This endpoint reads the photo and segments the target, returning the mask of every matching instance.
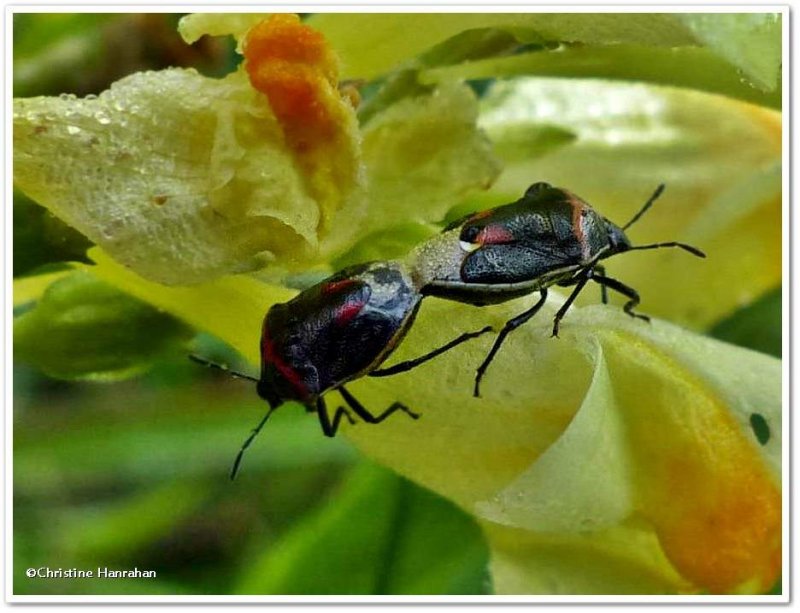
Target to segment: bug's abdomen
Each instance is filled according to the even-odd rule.
[[[374,369],[386,358],[402,337],[415,312],[421,297],[412,287],[406,274],[397,263],[382,262],[363,265],[347,269],[304,291],[288,303],[274,305],[266,315],[262,332],[262,378],[283,398],[309,402],[326,391]]]

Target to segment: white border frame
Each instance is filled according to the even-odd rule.
[[[544,603],[623,604],[777,604],[790,602],[793,569],[790,564],[791,546],[791,440],[791,375],[800,376],[792,358],[789,315],[792,304],[791,264],[794,260],[791,245],[793,222],[789,206],[791,195],[790,136],[791,116],[785,112],[790,109],[791,80],[789,70],[791,64],[790,31],[791,14],[789,5],[729,5],[695,4],[624,5],[614,4],[550,5],[512,4],[489,5],[450,2],[446,1],[435,4],[335,4],[331,2],[219,6],[192,4],[79,4],[55,3],[31,5],[21,4],[6,4],[4,14],[5,68],[3,108],[4,112],[3,133],[5,146],[4,183],[4,218],[5,232],[3,301],[5,318],[3,327],[5,435],[4,509],[5,597],[7,603],[78,604],[101,603],[166,604],[189,603],[216,604],[220,603],[329,604],[471,603],[478,604]],[[210,596],[58,596],[13,594],[12,513],[13,489],[13,420],[12,331],[13,309],[12,242],[13,234],[12,211],[13,189],[11,118],[13,14],[18,13],[61,12],[104,12],[115,13],[138,12],[170,13],[179,12],[257,12],[354,12],[369,13],[453,12],[476,13],[527,12],[620,12],[698,12],[721,13],[774,12],[782,14],[783,59],[782,72],[782,108],[785,117],[782,126],[783,286],[783,416],[782,423],[783,551],[783,594],[759,596],[540,596],[536,595],[518,596],[492,595],[488,596]]]

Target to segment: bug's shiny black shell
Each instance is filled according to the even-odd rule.
[[[270,403],[291,399],[310,404],[323,393],[376,368],[391,352],[402,338],[416,313],[421,296],[412,285],[410,277],[401,264],[393,262],[375,262],[346,269],[305,290],[289,302],[275,305],[268,311],[263,323],[261,343],[262,369],[259,391]]]
[[[567,267],[585,265],[608,247],[608,233],[603,218],[581,199],[565,190],[550,187],[531,189],[519,201],[474,216],[461,226],[460,241],[479,246],[466,256],[462,265],[461,278],[466,283],[514,283],[527,281]]]
[[[536,183],[529,188],[523,197],[512,203],[465,217],[445,228],[439,244],[429,250],[448,254],[444,265],[422,268],[422,293],[479,305],[502,302],[563,281],[585,266],[614,252],[614,246],[610,242],[610,232],[614,228],[623,239],[624,234],[579,197],[566,190],[553,187],[546,183]],[[437,253],[425,253],[424,257],[435,258]],[[462,253],[455,254],[456,239]]]

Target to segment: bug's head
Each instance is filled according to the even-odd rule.
[[[263,376],[257,383],[256,388],[257,394],[268,403],[271,408],[277,408],[283,401],[275,389],[271,382],[267,381]]]
[[[622,252],[629,250],[633,246],[622,228],[611,222],[607,219],[603,218],[606,228],[610,249],[609,255]]]

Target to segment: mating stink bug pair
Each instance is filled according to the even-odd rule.
[[[553,335],[557,335],[560,322],[589,280],[600,284],[604,303],[609,289],[626,296],[625,313],[645,320],[649,318],[633,311],[640,301],[637,291],[606,275],[600,260],[627,251],[677,246],[699,257],[705,257],[701,251],[679,241],[633,246],[624,231],[640,218],[660,195],[665,187],[661,184],[637,214],[621,228],[604,218],[582,199],[567,191],[542,182],[533,184],[518,201],[468,216],[447,226],[442,233],[419,245],[405,261],[373,262],[348,268],[309,288],[287,303],[272,306],[264,319],[261,341],[262,368],[260,378],[231,373],[256,382],[258,393],[271,407],[240,449],[230,476],[235,477],[243,454],[274,410],[283,403],[295,399],[317,414],[325,436],[334,436],[342,418],[356,423],[348,408],[338,407],[331,417],[323,397],[328,391],[337,390],[354,414],[369,423],[379,423],[398,410],[417,420],[418,415],[397,401],[377,415],[370,413],[345,387],[346,383],[364,376],[388,376],[409,370],[470,339],[491,331],[491,327],[463,334],[443,346],[416,359],[379,369],[408,332],[425,295],[482,306],[503,302],[535,292],[541,296],[534,306],[506,322],[476,374],[473,395],[479,397],[480,381],[509,333],[532,318],[545,302],[549,286],[574,287],[554,318]],[[204,365],[219,367],[201,358],[192,357]]]

